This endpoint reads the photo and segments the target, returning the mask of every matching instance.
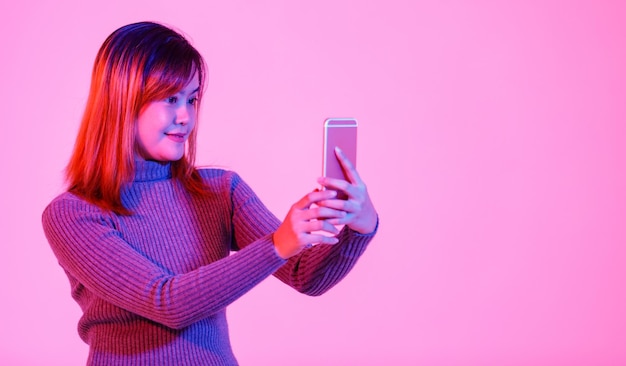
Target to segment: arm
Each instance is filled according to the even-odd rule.
[[[282,223],[266,208],[246,183],[235,175],[232,180],[233,223],[236,243],[235,247],[246,248],[247,243],[253,242],[256,238],[274,232],[273,240],[277,253],[292,253],[289,261],[273,274],[283,282],[300,292],[314,296],[321,295],[343,279],[356,263],[358,259],[374,236],[377,228],[371,228],[370,232],[362,234],[345,226],[340,233],[335,227],[325,220],[311,220],[331,217],[344,218],[349,215],[342,210],[319,207],[311,207],[314,203],[322,205],[336,195],[333,190],[310,192],[294,205]],[[338,235],[337,238],[310,233],[319,230]],[[323,243],[311,247],[313,243]]]
[[[123,239],[116,227],[115,219],[92,205],[72,196],[53,201],[43,214],[43,224],[45,233],[60,264],[67,272],[96,296],[116,306],[172,328],[183,328],[220,310],[245,293],[281,266],[285,261],[276,255],[270,235],[257,237],[240,252],[187,273],[176,275],[150,261]]]
[[[347,174],[349,181],[321,178],[319,183],[332,190],[311,192],[294,204],[274,234],[273,239],[278,255],[290,260],[275,273],[280,280],[301,292],[311,295],[320,295],[334,286],[350,271],[377,231],[378,223],[378,216],[368,195],[366,187],[351,163],[339,150],[337,155]],[[336,199],[335,190],[342,190],[348,195],[348,200]],[[340,234],[333,225],[345,225]],[[332,237],[319,234],[319,230],[338,236]],[[267,211],[264,207],[257,212]],[[253,214],[254,210],[247,215]]]
[[[345,226],[337,236],[338,244],[320,244],[306,249],[289,259],[274,275],[282,281],[302,293],[312,296],[318,296],[328,291],[343,279],[355,265],[358,259],[362,255],[377,231],[367,234],[360,234]]]

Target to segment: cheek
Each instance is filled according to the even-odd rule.
[[[138,119],[137,124],[137,133],[138,139],[146,140],[147,139],[153,139],[157,137],[162,134],[164,130],[167,125],[167,116],[161,111],[157,108],[149,108],[142,113]]]
[[[147,114],[142,114],[136,123],[135,128],[135,146],[141,151],[145,151],[147,149],[156,142],[157,136],[152,121],[153,121]]]
[[[151,129],[149,125],[150,125],[149,120],[144,118],[140,118],[137,123],[136,132],[137,132],[136,136],[138,141],[141,143],[141,142],[145,142],[149,138]]]

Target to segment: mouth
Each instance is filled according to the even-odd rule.
[[[183,133],[166,133],[165,135],[170,139],[176,142],[182,143],[183,141],[184,143],[187,135]]]

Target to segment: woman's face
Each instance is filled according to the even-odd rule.
[[[143,109],[138,118],[137,123],[136,145],[138,157],[145,160],[166,161],[177,161],[183,157],[185,150],[185,144],[196,123],[197,113],[197,105],[199,89],[199,79],[197,73],[186,86],[177,93],[164,99],[151,102]]]

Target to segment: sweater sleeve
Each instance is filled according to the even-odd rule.
[[[378,222],[375,230],[369,234],[361,234],[344,226],[338,236],[339,242],[334,245],[319,244],[304,250],[296,256],[292,257],[273,274],[281,281],[302,293],[313,296],[321,295],[330,289],[343,279],[354,266],[378,230]],[[244,181],[235,175],[232,186],[233,206],[233,217],[236,245],[245,248],[248,243],[252,243],[256,238],[273,233],[281,223],[263,204]]]
[[[339,242],[333,245],[323,244],[316,245],[303,251],[290,259],[274,273],[277,278],[302,293],[312,296],[318,296],[324,294],[342,280],[354,266],[377,231],[378,224],[377,222],[376,230],[369,234],[360,234],[344,226],[338,236]]]
[[[111,215],[104,213],[98,208],[72,195],[66,195],[53,201],[45,210],[42,217],[44,232],[60,264],[68,274],[96,296],[116,306],[172,328],[181,329],[217,312],[244,294],[286,262],[276,255],[270,235],[258,237],[255,241],[239,252],[187,273],[175,275],[151,261],[123,240]]]

